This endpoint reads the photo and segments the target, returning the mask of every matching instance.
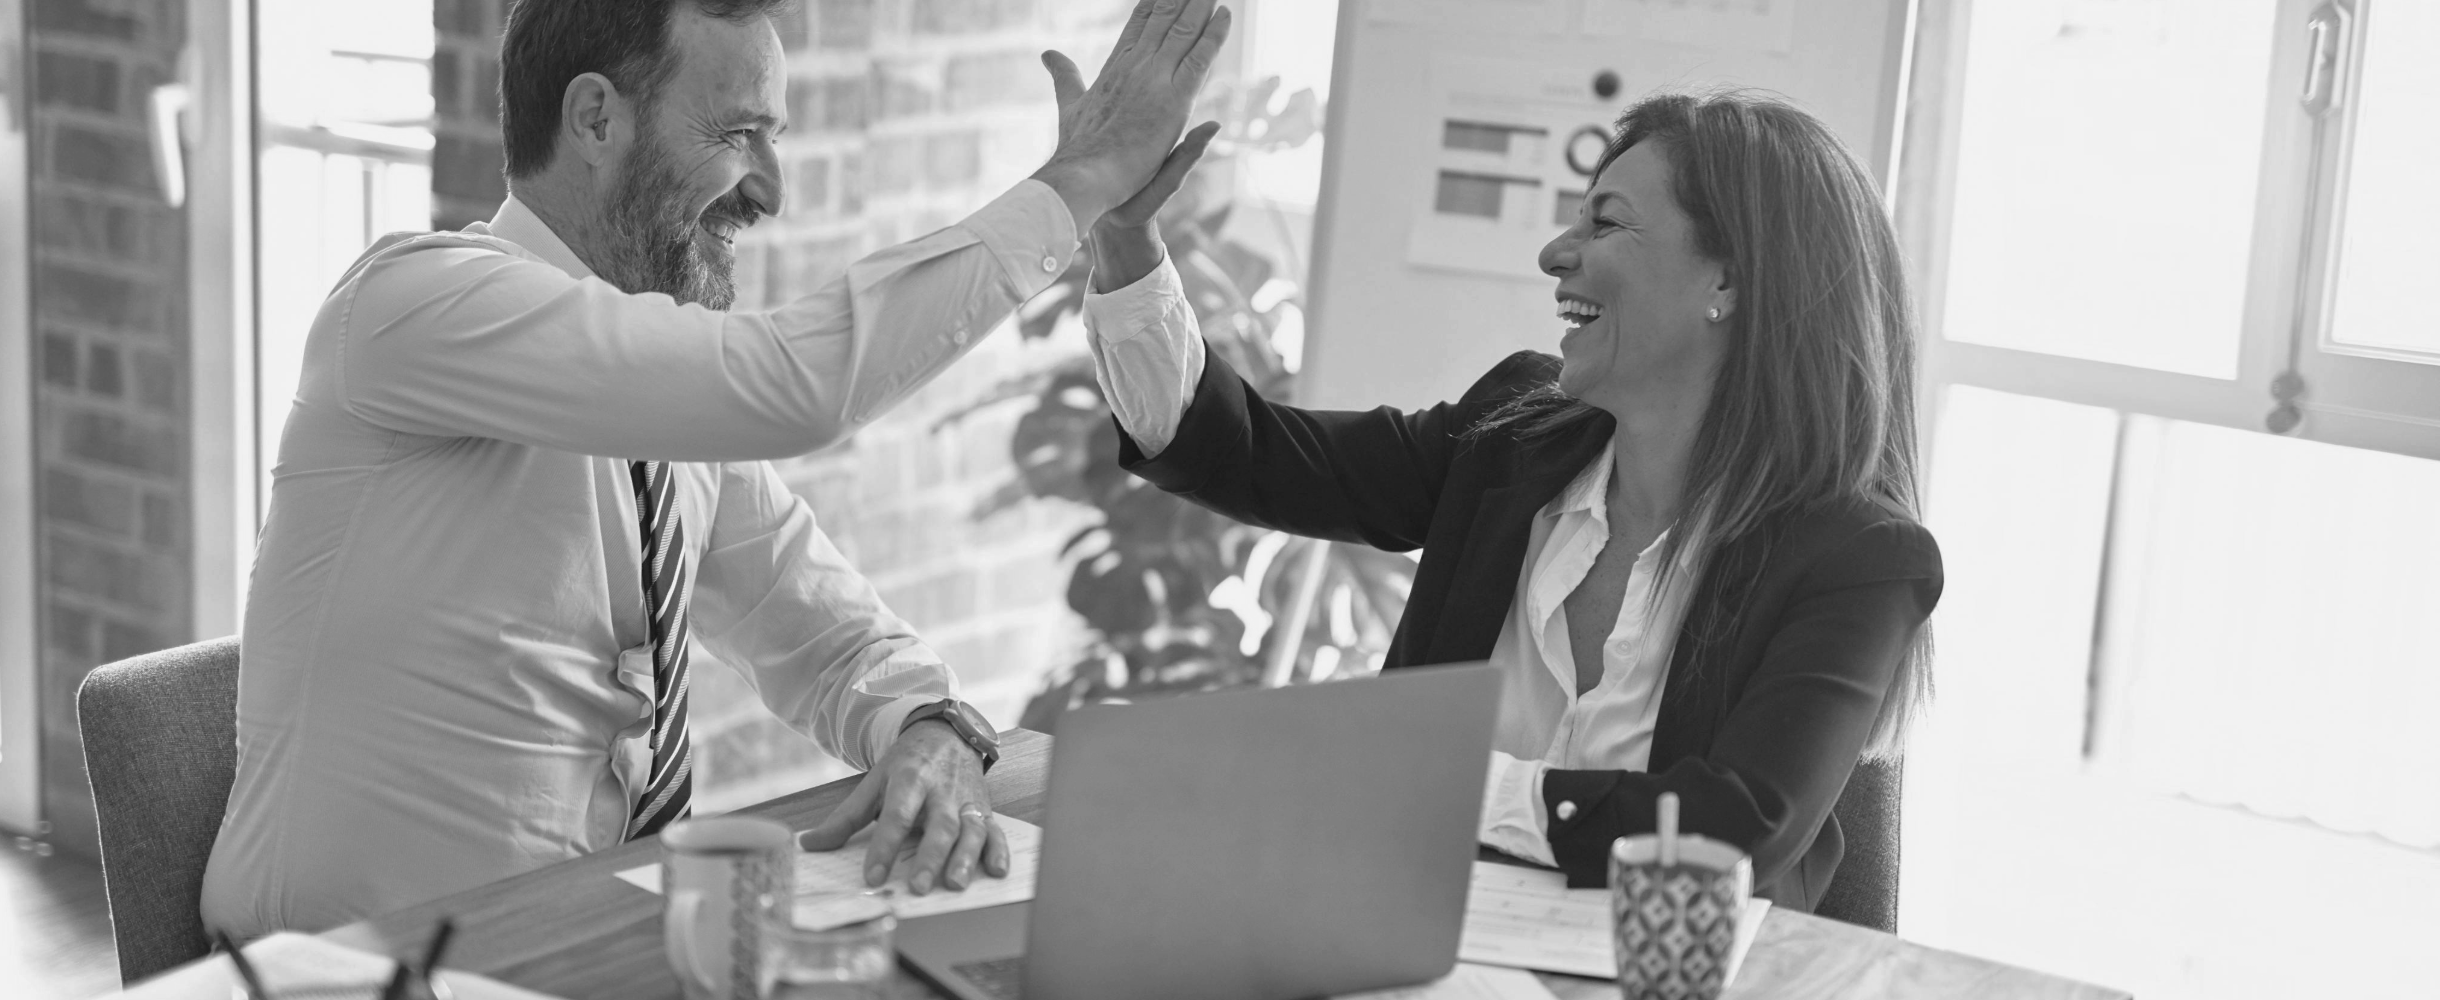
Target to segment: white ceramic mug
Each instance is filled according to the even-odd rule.
[[[668,959],[687,1000],[756,1000],[764,921],[774,912],[785,913],[794,902],[794,836],[779,822],[751,817],[724,816],[671,822],[663,831],[664,944]]]

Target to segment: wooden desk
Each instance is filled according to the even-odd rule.
[[[662,953],[659,898],[615,878],[614,872],[658,860],[656,839],[629,844],[330,931],[322,936],[343,944],[396,957],[417,954],[439,916],[455,917],[458,930],[447,964],[572,1000],[670,1000],[680,994]],[[1953,997],[1992,1000],[2124,1000],[2122,993],[1908,943],[1889,935],[1774,907],[1729,999],[1820,1000]],[[1051,738],[1021,730],[1004,735],[1003,757],[988,778],[999,812],[1040,823]],[[854,778],[778,798],[744,811],[802,829],[812,825],[848,794]],[[1615,1000],[1617,987],[1604,981],[1545,974],[1544,981],[1565,1000]],[[902,972],[892,997],[931,1000],[938,995]]]

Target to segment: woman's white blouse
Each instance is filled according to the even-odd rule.
[[[1645,771],[1668,667],[1697,568],[1693,551],[1682,554],[1678,570],[1661,579],[1665,532],[1636,558],[1617,620],[1604,644],[1601,680],[1579,697],[1563,601],[1583,580],[1610,537],[1605,501],[1614,458],[1606,448],[1533,521],[1527,555],[1508,614],[1489,660],[1506,678],[1479,831],[1481,842],[1518,857],[1553,865],[1541,792],[1542,775],[1551,768]],[[1084,316],[1100,382],[1122,426],[1146,455],[1156,455],[1170,443],[1204,369],[1204,344],[1172,264],[1165,260],[1151,274],[1116,292],[1086,296]]]

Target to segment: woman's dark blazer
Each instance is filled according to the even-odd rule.
[[[1860,755],[1899,664],[1941,594],[1942,562],[1932,536],[1904,513],[1857,501],[1791,516],[1711,552],[1675,647],[1646,772],[1552,769],[1542,787],[1552,851],[1574,887],[1605,885],[1608,844],[1618,836],[1653,831],[1659,793],[1679,794],[1683,829],[1736,844],[1753,856],[1757,893],[1809,913],[1825,892],[1844,850],[1832,809]],[[1213,351],[1172,443],[1150,460],[1121,430],[1121,466],[1165,490],[1241,521],[1305,535],[1423,553],[1385,668],[1488,659],[1506,618],[1527,550],[1532,519],[1610,442],[1614,424],[1605,414],[1525,443],[1501,433],[1468,440],[1460,435],[1488,411],[1558,374],[1559,358],[1525,351],[1505,359],[1456,401],[1413,412],[1304,410],[1263,400]],[[1558,819],[1562,801],[1575,803],[1571,819]]]

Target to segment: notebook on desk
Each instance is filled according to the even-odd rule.
[[[1157,996],[1182,1000],[1286,1000],[1426,982],[1449,972],[1456,958],[1501,682],[1491,667],[1468,665],[1400,670],[1372,678],[1288,689],[1205,694],[1131,705],[1082,707],[1062,717],[1051,765],[1038,884],[1033,902],[906,920],[896,934],[902,962],[960,1000],[1017,1000],[1021,997]]]

